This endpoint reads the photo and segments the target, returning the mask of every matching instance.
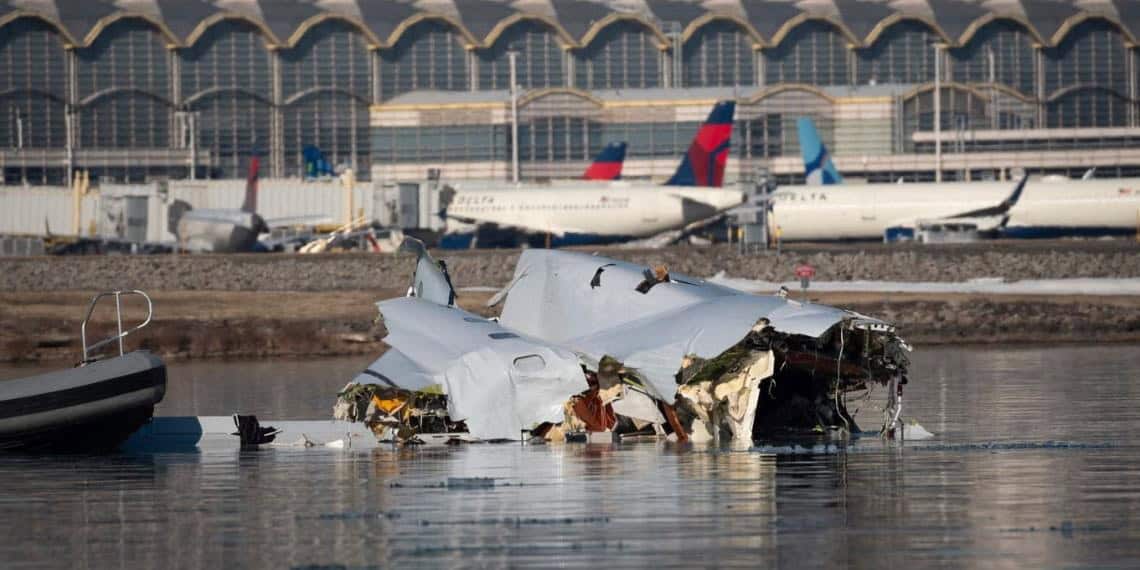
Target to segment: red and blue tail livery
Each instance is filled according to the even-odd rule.
[[[603,181],[620,179],[627,146],[626,142],[611,142],[602,149],[595,158],[593,163],[588,167],[582,177],[586,180],[598,180]]]
[[[735,101],[720,101],[714,106],[707,119],[701,126],[677,171],[665,184],[672,186],[689,186],[722,187],[724,178],[724,174],[730,146],[735,106]]]
[[[257,207],[257,197],[259,178],[259,159],[255,154],[250,161],[247,181],[245,198],[241,208],[241,212],[256,213]]]

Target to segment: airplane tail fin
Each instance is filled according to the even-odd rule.
[[[257,198],[259,178],[259,157],[253,156],[250,161],[249,170],[247,180],[245,199],[241,208],[242,212],[255,213],[257,209]]]
[[[598,153],[593,162],[585,171],[582,178],[586,180],[615,180],[620,179],[627,146],[626,142],[610,142]]]
[[[168,207],[168,231],[174,235],[178,236],[178,224],[183,215],[193,208],[188,202],[177,199]]]
[[[806,182],[811,185],[823,185],[842,184],[842,178],[832,161],[830,155],[825,147],[811,118],[807,117],[798,117],[797,123],[801,152],[804,163]]]
[[[331,177],[335,176],[335,172],[327,160],[324,154],[318,147],[311,145],[307,145],[302,150],[302,155],[304,163],[304,177],[308,179],[314,179],[324,177]]]
[[[665,184],[673,186],[698,186],[719,187],[723,185],[724,173],[730,147],[735,107],[735,101],[720,101],[714,106],[706,121],[702,124],[676,172]]]

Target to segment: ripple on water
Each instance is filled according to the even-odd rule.
[[[507,444],[432,449],[276,450],[95,457],[0,457],[0,559],[5,567],[246,567],[541,566],[888,566],[900,561],[923,566],[1134,566],[1139,561],[1140,449],[1126,437],[1140,428],[1140,346],[1038,348],[954,348],[917,350],[905,411],[936,435],[931,439],[896,443],[866,436],[843,441],[764,442],[744,451],[665,444],[530,446]],[[165,413],[218,415],[251,408],[268,417],[327,418],[331,395],[360,363],[347,361],[173,364]],[[860,423],[875,424],[872,411]]]

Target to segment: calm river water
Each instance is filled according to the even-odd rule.
[[[685,567],[746,566],[907,568],[923,566],[968,567],[1140,567],[1140,346],[1101,346],[1036,348],[922,348],[915,353],[905,416],[918,419],[936,437],[895,446],[867,436],[844,446],[793,447],[776,442],[741,452],[660,444],[534,446],[480,445],[427,449],[355,451],[283,449],[83,458],[0,456],[0,567],[7,568],[266,568],[450,566]],[[172,364],[163,415],[250,413],[276,418],[328,418],[333,393],[369,359]],[[494,484],[446,488],[448,479],[489,476]],[[0,379],[32,373],[33,369],[0,368]],[[864,428],[874,427],[876,413],[863,411]]]

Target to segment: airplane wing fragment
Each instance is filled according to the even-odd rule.
[[[588,389],[577,356],[570,351],[524,337],[486,319],[456,308],[436,304],[421,298],[405,297],[377,303],[388,333],[384,340],[392,348],[354,380],[360,383],[375,383],[379,378],[391,387],[414,391],[437,386],[448,396],[448,411],[452,420],[465,422],[472,435],[487,440],[519,438],[521,430],[537,423],[561,420],[563,403],[573,395]]]
[[[889,228],[906,228],[911,229],[923,226],[945,225],[969,227],[981,232],[993,232],[998,231],[1005,227],[1010,218],[1010,211],[1019,201],[1028,179],[1027,173],[1018,180],[1009,196],[997,204],[962,212],[956,212],[934,218],[918,220],[908,219],[889,224]]]

